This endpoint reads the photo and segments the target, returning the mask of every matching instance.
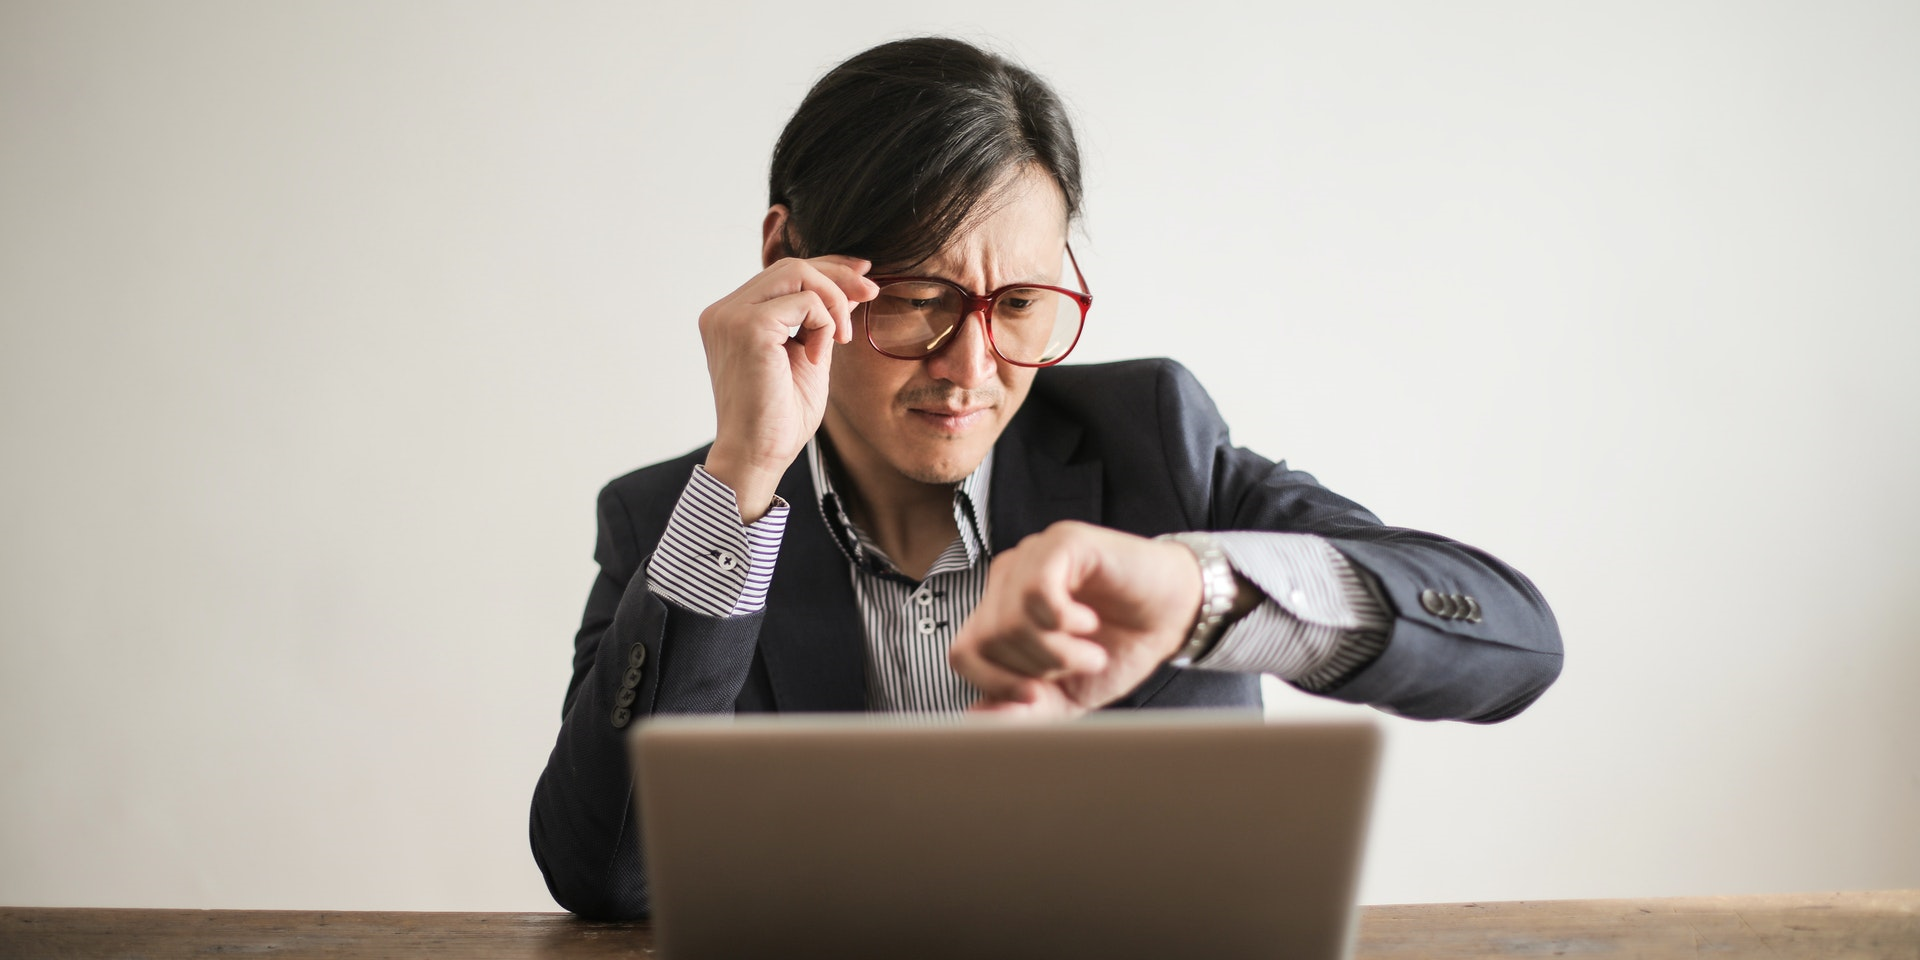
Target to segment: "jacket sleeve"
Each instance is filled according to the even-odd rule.
[[[599,568],[575,642],[574,668],[557,741],[533,794],[530,822],[531,848],[555,900],[565,909],[593,919],[630,919],[648,916],[649,900],[626,745],[629,732],[651,714],[731,712],[749,671],[764,612],[739,617],[711,618],[660,598],[647,589],[646,562],[660,534],[642,535],[620,494],[611,484],[599,495],[596,558]]]
[[[1544,598],[1526,577],[1486,552],[1442,536],[1384,524],[1365,508],[1321,486],[1312,476],[1232,444],[1225,425],[1205,391],[1187,370],[1170,362],[1163,367],[1159,393],[1163,427],[1171,456],[1200,466],[1205,476],[1192,486],[1189,507],[1194,525],[1217,530],[1264,530],[1314,533],[1324,538],[1375,585],[1392,619],[1384,648],[1374,658],[1317,693],[1412,718],[1495,722],[1514,716],[1536,700],[1559,675],[1563,650],[1557,623]]]

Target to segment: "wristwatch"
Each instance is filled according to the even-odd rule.
[[[1196,620],[1186,641],[1167,663],[1172,666],[1184,669],[1209,651],[1223,629],[1234,604],[1238,589],[1233,570],[1217,538],[1207,532],[1181,532],[1164,534],[1156,538],[1180,543],[1194,553],[1199,565],[1202,584],[1202,597]]]

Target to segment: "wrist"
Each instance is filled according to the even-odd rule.
[[[1243,615],[1242,603],[1243,583],[1229,562],[1217,538],[1203,532],[1165,534],[1155,539],[1171,541],[1188,553],[1196,565],[1200,587],[1196,611],[1190,625],[1167,662],[1174,667],[1186,667],[1207,654],[1239,612]]]
[[[758,522],[771,509],[778,483],[784,469],[776,471],[758,467],[722,452],[717,445],[709,453],[703,465],[709,475],[727,487],[733,492],[742,522],[748,524]]]

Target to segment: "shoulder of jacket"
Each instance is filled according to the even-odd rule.
[[[598,499],[603,506],[615,501],[630,511],[646,510],[650,505],[657,504],[663,515],[670,512],[686,485],[695,465],[704,462],[709,446],[704,446],[682,456],[648,465],[629,472],[610,481],[601,488]]]
[[[1187,367],[1170,358],[1152,358],[1106,363],[1051,367],[1040,371],[1032,391],[1043,403],[1058,408],[1083,422],[1116,418],[1133,431],[1152,425],[1175,432],[1196,431],[1207,435],[1206,443],[1219,439],[1212,435],[1225,428],[1217,408],[1207,391]]]
[[[1192,383],[1197,386],[1197,381],[1182,364],[1169,358],[1160,357],[1087,364],[1064,364],[1042,369],[1036,377],[1035,389],[1055,393],[1097,386],[1106,389],[1133,387],[1148,389],[1163,380]]]

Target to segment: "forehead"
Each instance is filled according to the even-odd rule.
[[[1064,196],[1050,175],[1031,167],[1012,173],[984,204],[981,212],[935,254],[918,263],[877,272],[929,275],[974,283],[985,288],[1025,280],[1046,280],[1058,277],[1067,235]]]

